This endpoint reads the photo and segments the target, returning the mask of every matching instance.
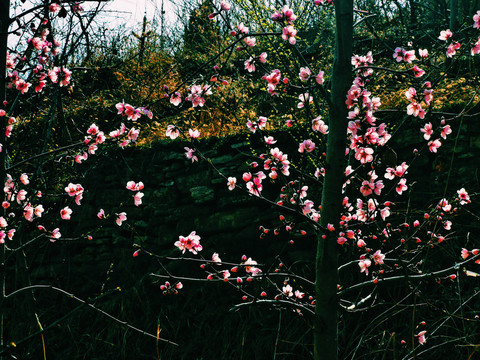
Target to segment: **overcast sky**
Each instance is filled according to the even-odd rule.
[[[128,26],[132,26],[142,22],[145,12],[148,20],[152,20],[156,13],[158,16],[161,8],[162,0],[113,0],[106,5],[105,9],[109,11],[106,13],[112,16],[122,23],[126,23]],[[170,21],[174,21],[173,17],[174,17],[171,4],[169,0],[164,0],[164,10],[166,13],[166,18]]]

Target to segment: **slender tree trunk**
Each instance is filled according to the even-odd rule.
[[[342,188],[344,181],[346,137],[347,131],[347,120],[346,95],[352,81],[351,72],[352,43],[353,33],[353,0],[336,0],[335,4],[336,20],[336,44],[333,71],[331,79],[332,87],[332,101],[333,105],[330,110],[329,131],[327,146],[326,170],[322,195],[321,224],[325,229],[331,223],[338,230],[342,205]],[[338,359],[337,330],[337,309],[338,305],[337,292],[338,265],[337,245],[335,232],[330,232],[318,238],[316,262],[316,306],[315,310],[316,320],[314,334],[314,355],[316,360],[334,360]]]
[[[5,109],[3,102],[6,98],[6,58],[8,38],[9,16],[10,0],[1,0],[0,3],[0,82],[0,108]],[[5,247],[0,244],[0,297],[0,347],[3,347],[4,343],[4,316],[5,308],[4,304],[5,296],[5,282],[6,278],[5,257]],[[6,178],[5,161],[5,133],[7,117],[0,117],[0,142],[3,148],[0,154],[0,183],[3,184]]]
[[[450,25],[450,30],[454,33],[457,31],[459,23],[458,19],[459,15],[459,5],[458,0],[451,0],[450,5],[450,22],[449,27]]]
[[[146,36],[146,30],[147,20],[146,13],[143,18],[143,22],[142,31],[140,38],[140,42],[139,59],[139,66],[142,67],[143,65],[143,61],[145,46]]]
[[[415,0],[409,0],[410,10],[410,26],[411,26],[415,29],[417,29],[417,14]]]
[[[459,14],[459,5],[458,0],[451,0],[450,3],[449,24],[449,28],[453,34],[453,39],[458,39],[457,29],[459,24],[458,20]],[[445,73],[449,73],[453,74],[454,72],[453,70],[452,72],[453,59],[447,57],[445,61]]]

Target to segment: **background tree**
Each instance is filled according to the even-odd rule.
[[[100,300],[119,292],[120,288],[108,290],[98,287],[92,291],[80,294],[68,281],[68,272],[41,273],[41,266],[55,257],[71,257],[79,243],[88,243],[93,237],[81,230],[75,235],[65,235],[74,233],[76,226],[68,224],[70,219],[81,213],[79,209],[85,190],[81,184],[89,172],[74,167],[91,156],[98,155],[110,145],[124,147],[135,142],[138,132],[131,123],[106,136],[95,124],[89,127],[66,116],[63,102],[71,97],[73,81],[69,65],[80,60],[78,50],[88,59],[91,55],[90,28],[101,7],[101,2],[89,2],[86,12],[81,4],[41,1],[29,3],[2,1],[1,10],[0,66],[5,69],[0,82],[2,102],[0,106],[1,136],[1,173],[3,188],[0,239],[1,252],[0,265],[1,292],[0,307],[0,358],[8,358],[53,354],[72,353],[66,344],[51,345],[45,334],[62,328],[66,320],[91,311],[127,329],[160,342],[160,337],[142,330],[112,315],[120,312],[101,309]],[[129,119],[152,115],[146,108],[134,108],[129,105],[121,112]],[[77,331],[86,325],[76,323]],[[117,216],[120,223],[122,212]]]
[[[211,3],[203,9],[207,20],[183,17],[184,25],[200,26],[188,39],[182,33],[177,51],[159,46],[166,38],[151,22],[141,56],[138,40],[121,31],[108,47],[106,32],[76,37],[74,23],[80,14],[67,11],[64,34],[78,44],[54,60],[77,73],[74,87],[60,86],[42,90],[51,100],[34,110],[43,97],[29,92],[20,96],[16,85],[36,77],[28,72],[35,67],[39,50],[23,61],[20,47],[14,59],[20,77],[10,76],[10,96],[19,98],[7,111],[19,121],[7,145],[14,194],[24,189],[25,173],[45,197],[43,215],[26,219],[39,201],[8,199],[16,219],[26,220],[8,245],[3,280],[18,276],[18,283],[7,281],[4,303],[26,293],[27,315],[31,331],[40,343],[28,345],[24,327],[13,328],[7,336],[23,346],[15,349],[5,341],[2,355],[11,350],[23,354],[45,351],[43,333],[61,323],[73,330],[69,339],[83,350],[91,337],[98,339],[88,352],[109,354],[123,332],[95,319],[66,322],[50,304],[58,298],[31,291],[28,278],[45,279],[30,270],[42,261],[33,245],[47,239],[40,247],[48,258],[72,259],[84,251],[97,262],[105,261],[86,244],[92,243],[109,248],[115,257],[102,271],[90,271],[91,288],[79,295],[66,286],[63,293],[92,297],[90,304],[129,319],[128,329],[156,329],[149,339],[156,341],[156,349],[136,337],[120,348],[128,356],[187,358],[199,356],[240,358],[248,351],[267,357],[298,356],[359,359],[377,357],[445,356],[456,350],[450,344],[467,345],[459,351],[467,358],[475,341],[476,290],[472,284],[478,252],[469,235],[469,216],[477,217],[469,202],[473,193],[465,182],[452,184],[463,125],[478,116],[476,59],[469,54],[479,32],[468,23],[451,39],[445,31],[449,17],[448,8],[428,29],[418,28],[423,8],[418,2],[339,2],[329,7],[327,1],[291,4],[292,8],[251,1],[232,5]],[[259,204],[260,212],[271,213],[271,223],[260,225],[260,239],[247,238],[241,243],[207,242],[198,220],[196,232],[178,239],[147,240],[131,226],[130,210],[124,215],[126,203],[135,206],[130,195],[118,206],[105,203],[108,196],[101,183],[122,173],[140,174],[129,166],[150,160],[125,161],[130,152],[107,152],[114,173],[96,158],[104,151],[93,123],[113,129],[110,144],[137,143],[139,123],[150,130],[145,149],[164,130],[173,139],[182,131],[189,142],[173,142],[183,153],[171,155],[172,160],[186,155],[188,164],[197,158],[219,169],[206,155],[195,128],[205,134],[247,131],[251,153],[221,169],[217,182],[244,193]],[[220,304],[203,298],[223,299],[227,294],[238,297],[233,321],[218,326]],[[71,220],[62,223],[61,232],[79,233],[78,237],[56,239],[60,211],[68,207],[74,210]],[[80,219],[73,196],[81,179],[89,207]],[[213,45],[216,35],[187,44],[205,28],[222,35],[208,53],[197,47],[198,41]],[[160,330],[183,342],[181,350],[158,346]],[[148,273],[122,283],[126,263]],[[54,19],[57,13],[43,2],[37,20]],[[69,271],[59,271],[49,284],[69,284]],[[195,52],[206,61],[189,71],[187,58]],[[113,284],[126,284],[134,299],[118,294]],[[126,185],[137,196],[143,186],[136,179]],[[221,150],[235,139],[208,140]],[[446,188],[440,195],[427,191],[435,181]],[[246,349],[246,342],[261,331],[261,342]],[[187,282],[188,278],[211,283],[196,289]],[[207,346],[195,325],[212,334]],[[54,161],[45,161],[47,154],[29,156],[43,147]],[[206,272],[201,279],[190,276],[199,266]],[[151,218],[159,215],[150,208],[138,214]],[[122,122],[131,128],[120,141],[116,136],[123,131]],[[84,140],[99,148],[94,156],[84,144]],[[24,318],[9,308],[7,320]],[[194,219],[181,219],[191,231]],[[126,104],[145,104],[148,108],[134,108]],[[169,199],[176,195],[155,189]],[[66,301],[67,314],[76,310]],[[457,75],[469,72],[473,81]],[[424,177],[426,167],[436,175]],[[312,244],[318,244],[317,256],[313,255]],[[132,124],[132,118],[142,115],[142,120]],[[43,135],[40,143],[31,132]],[[146,117],[154,109],[154,119]],[[60,344],[57,349],[68,354]]]

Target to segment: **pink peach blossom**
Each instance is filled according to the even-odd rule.
[[[177,127],[173,125],[168,125],[167,128],[166,133],[165,133],[168,138],[169,136],[171,140],[176,139],[179,135],[180,133]]]
[[[360,272],[365,272],[366,275],[368,275],[368,267],[372,266],[371,265],[371,261],[368,259],[363,259],[359,261]]]
[[[21,174],[20,178],[20,182],[25,185],[28,185],[29,183],[28,175],[26,174]]]
[[[178,106],[181,102],[182,101],[181,94],[179,92],[175,92],[175,93],[171,95],[170,99],[170,103],[175,106]]]
[[[305,81],[306,81],[310,78],[311,74],[311,70],[307,67],[301,67],[300,70],[299,76],[300,80]]]
[[[68,206],[60,210],[60,214],[62,219],[65,220],[70,220],[71,218],[72,211]]]
[[[126,212],[122,212],[118,214],[117,213],[116,224],[119,226],[121,226],[123,222],[127,220]]]
[[[293,289],[289,284],[285,285],[282,289],[283,293],[288,297],[292,297],[293,295]]]
[[[299,147],[298,152],[303,153],[304,151],[308,152],[312,152],[315,148],[315,143],[309,139],[306,140],[299,144]]]
[[[321,116],[318,116],[318,117],[312,120],[312,128],[314,131],[318,131],[322,133],[323,134],[327,134],[328,132],[328,125],[325,124],[323,120],[321,120]]]
[[[418,338],[419,343],[420,345],[424,345],[426,343],[426,339],[425,337],[426,331],[422,331],[420,332],[416,335]]]
[[[100,219],[104,219],[106,218],[105,213],[103,209],[100,209],[98,213],[97,212],[97,217]]]
[[[142,199],[144,195],[142,192],[137,192],[134,196],[134,202],[135,206],[138,206],[142,204]]]
[[[438,148],[442,145],[440,140],[438,139],[434,140],[432,140],[428,142],[429,151],[433,153],[437,153]]]
[[[250,47],[251,47],[255,46],[256,42],[256,38],[254,37],[245,37],[244,40],[245,44]]]
[[[462,188],[459,190],[457,190],[458,197],[460,201],[460,204],[463,205],[467,204],[471,202],[469,195],[465,189],[466,188]]]
[[[452,32],[448,29],[446,30],[442,30],[440,33],[440,37],[439,35],[438,39],[445,41],[452,37],[453,36]]]
[[[384,263],[384,261],[385,255],[380,252],[382,251],[378,250],[373,254],[373,257],[375,264],[380,265]]]
[[[324,71],[320,71],[316,76],[316,78],[315,79],[318,84],[321,85],[324,83]]]
[[[236,182],[237,181],[235,177],[228,177],[227,182],[228,188],[229,190],[233,190],[235,188]]]
[[[61,232],[60,234],[59,228],[57,228],[53,230],[50,236],[50,241],[53,242],[54,242],[61,237]]]
[[[288,25],[282,29],[282,39],[289,42],[291,45],[295,45],[296,41],[295,37],[297,33],[297,32],[292,25]]]
[[[200,131],[196,129],[196,130],[189,129],[189,134],[190,138],[195,139],[199,137],[200,137]]]
[[[203,249],[200,243],[200,236],[196,235],[196,231],[192,231],[187,237],[181,236],[179,236],[179,240],[173,244],[183,253],[187,250],[195,254]]]
[[[396,187],[396,192],[400,195],[402,195],[403,191],[406,191],[408,187],[406,184],[406,180],[407,181],[405,178],[401,178],[399,182]]]

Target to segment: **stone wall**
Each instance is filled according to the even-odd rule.
[[[62,223],[62,231],[65,241],[50,242],[26,248],[31,283],[52,284],[83,298],[93,297],[118,287],[123,291],[108,296],[97,304],[100,308],[140,328],[155,332],[157,321],[161,323],[163,336],[185,344],[189,338],[198,343],[206,333],[213,345],[218,342],[218,348],[243,350],[244,342],[255,341],[257,330],[266,326],[265,318],[260,319],[262,308],[245,320],[243,311],[226,320],[222,318],[238,295],[233,288],[207,283],[198,286],[188,283],[177,297],[162,296],[158,280],[148,274],[169,272],[181,276],[206,277],[197,264],[183,261],[172,262],[141,252],[136,258],[132,256],[136,243],[162,257],[179,256],[180,252],[173,245],[179,236],[195,231],[201,236],[204,249],[200,255],[208,259],[215,250],[223,260],[238,261],[242,253],[265,262],[278,253],[287,264],[298,263],[306,272],[313,271],[315,241],[308,236],[295,239],[295,246],[288,246],[289,234],[260,238],[259,226],[273,227],[278,225],[278,212],[266,203],[241,191],[228,191],[226,181],[212,166],[225,176],[235,176],[239,179],[252,160],[249,142],[242,135],[228,138],[201,140],[199,146],[210,160],[192,164],[184,155],[184,148],[187,144],[180,141],[160,141],[147,148],[118,149],[92,157],[79,167],[79,180],[86,189],[82,207],[75,210],[71,221]],[[455,194],[457,189],[464,186],[472,194],[478,191],[478,176],[480,141],[478,126],[472,119],[464,122],[457,141],[454,140],[459,127],[453,126],[454,132],[441,148],[439,156],[429,153],[416,157],[412,151],[426,145],[416,123],[399,133],[389,146],[396,152],[397,163],[415,158],[409,171],[409,183],[415,201],[423,207],[442,198],[448,180],[447,193]],[[124,329],[96,313],[85,310],[65,320],[49,333],[48,339],[63,339],[58,346],[59,354],[72,355],[72,343],[78,353],[101,358],[109,358],[118,353],[117,344],[124,343],[125,358],[157,358],[153,355],[142,357],[138,349],[145,349],[143,353],[154,354],[155,350],[146,338],[130,335],[127,342]],[[68,313],[77,303],[61,295],[37,291],[37,310],[42,321],[47,324],[59,318],[59,314]],[[195,346],[178,348],[162,346],[162,357],[180,359],[200,358]],[[124,187],[129,180],[145,183],[143,205],[134,207],[133,193]],[[26,322],[31,320],[23,308],[25,303],[21,298],[10,305],[16,317],[25,312]],[[121,228],[115,225],[115,212],[127,212],[128,219]],[[25,274],[13,273],[8,283],[24,283]],[[101,207],[110,217],[101,221],[95,216]],[[297,149],[294,140],[290,149],[284,150],[293,156]],[[246,330],[249,323],[257,327],[254,333]],[[268,333],[276,334],[275,321]],[[54,349],[56,341],[51,341],[49,349]],[[18,254],[19,262],[25,261],[22,254]],[[87,240],[86,234],[92,234],[93,240]],[[289,135],[275,134],[276,139]],[[476,224],[464,223],[472,228]],[[266,352],[263,359],[272,355]],[[287,334],[293,334],[289,326]],[[220,322],[224,328],[218,328]]]
[[[76,229],[69,229],[74,233],[93,233],[94,240],[79,245],[79,253],[72,258],[76,267],[86,267],[85,274],[104,274],[106,270],[93,270],[89,265],[100,263],[91,259],[101,260],[106,263],[100,266],[105,268],[115,259],[125,261],[125,254],[131,255],[134,251],[133,244],[137,244],[162,255],[179,255],[178,251],[173,245],[180,235],[187,235],[194,230],[201,236],[205,257],[209,257],[213,251],[238,256],[245,252],[252,256],[264,256],[278,253],[288,239],[281,236],[272,241],[264,241],[259,238],[259,225],[270,227],[278,224],[278,212],[266,203],[239,190],[228,191],[226,177],[235,175],[240,183],[243,171],[250,171],[248,164],[255,159],[251,155],[251,148],[245,137],[235,136],[230,138],[201,140],[199,146],[210,163],[204,160],[194,164],[184,156],[184,147],[189,144],[179,141],[160,141],[148,148],[116,150],[103,157],[99,156],[85,167],[85,179],[82,183],[88,192],[85,197],[87,202]],[[397,163],[414,159],[408,175],[412,199],[423,207],[445,196],[455,195],[457,189],[465,186],[470,192],[478,188],[478,177],[480,141],[480,129],[470,118],[464,122],[456,142],[458,127],[452,126],[454,131],[436,155],[423,150],[421,156],[415,156],[413,149],[421,149],[426,146],[417,124],[412,124],[397,134],[389,147],[394,150]],[[143,204],[137,208],[133,204],[133,194],[124,187],[129,180],[141,181],[145,184]],[[306,240],[293,253],[294,258],[312,258],[314,245]],[[126,211],[128,219],[121,228],[114,224],[114,213]],[[111,214],[111,218],[101,221],[95,218],[100,207]],[[293,141],[293,147],[285,151],[290,154],[296,153],[296,145]],[[443,194],[448,181],[447,194]],[[277,138],[285,135],[276,134]]]

